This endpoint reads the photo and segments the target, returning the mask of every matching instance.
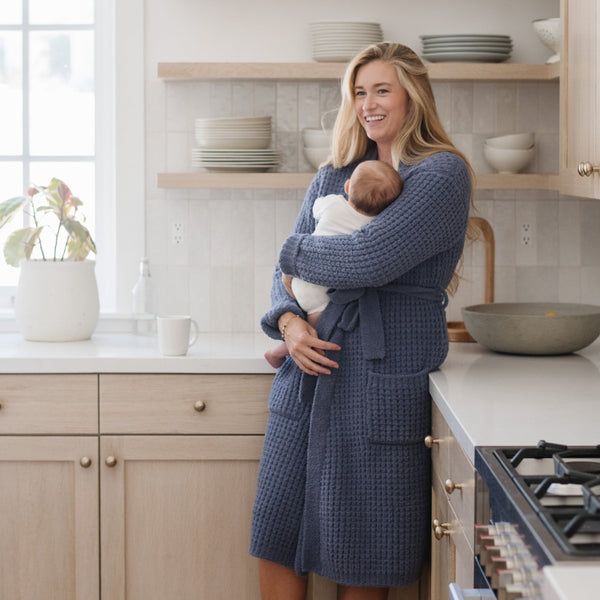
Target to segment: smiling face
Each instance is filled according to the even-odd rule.
[[[403,125],[408,109],[409,99],[406,90],[401,86],[394,66],[379,60],[373,60],[360,67],[356,73],[354,89],[354,105],[357,116],[368,137],[377,143],[379,159],[391,163],[391,151],[392,143]]]

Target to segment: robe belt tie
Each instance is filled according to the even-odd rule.
[[[365,360],[371,360],[384,358],[384,327],[380,307],[379,296],[380,292],[404,294],[419,298],[426,301],[439,303],[444,309],[448,303],[448,297],[444,289],[436,288],[429,288],[415,285],[391,283],[377,288],[331,289],[327,292],[331,303],[321,316],[319,323],[319,329],[324,339],[330,339],[336,326],[343,331],[348,332],[360,325],[361,343]]]
[[[341,344],[343,332],[353,331],[359,325],[363,355],[366,360],[382,359],[385,355],[384,329],[379,300],[379,292],[405,294],[431,302],[438,302],[444,309],[448,303],[447,293],[442,288],[430,288],[416,285],[391,283],[377,288],[333,289],[327,291],[330,302],[320,318],[317,326],[319,338]],[[312,403],[318,378],[302,373],[299,397],[303,402]],[[325,380],[334,380],[335,370]]]

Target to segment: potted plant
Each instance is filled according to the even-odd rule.
[[[89,339],[96,326],[99,313],[98,292],[95,275],[95,262],[86,259],[91,252],[96,252],[96,247],[88,229],[81,223],[84,219],[78,210],[82,203],[64,182],[53,177],[48,186],[30,186],[25,196],[15,197],[0,203],[0,229],[20,210],[26,210],[33,224],[13,231],[8,237],[4,247],[4,256],[7,264],[21,268],[15,305],[15,315],[18,327],[26,339],[34,341],[74,341]]]

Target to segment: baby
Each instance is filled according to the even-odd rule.
[[[317,222],[313,235],[330,235],[349,234],[363,227],[395,200],[401,193],[404,184],[397,171],[387,163],[376,160],[369,160],[359,164],[343,187],[349,200],[342,195],[330,195],[317,198],[313,206],[313,215]],[[327,294],[328,287],[309,283],[294,277],[291,284],[295,299],[306,313],[308,322],[315,327],[319,317],[329,302]],[[278,368],[284,361],[288,353],[286,344],[283,343],[265,352],[265,358],[274,368]]]

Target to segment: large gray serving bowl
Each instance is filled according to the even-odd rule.
[[[493,303],[474,305],[462,308],[463,320],[468,331],[478,343],[495,351],[514,354],[541,355],[554,355],[574,352],[591,344],[600,334],[600,306],[572,303],[539,302],[541,303]]]

